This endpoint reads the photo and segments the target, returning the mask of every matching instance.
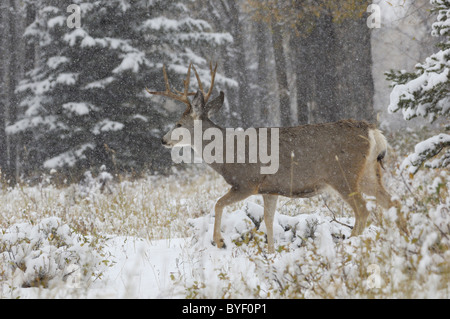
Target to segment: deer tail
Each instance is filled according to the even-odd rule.
[[[383,158],[384,159],[387,153],[387,148],[388,144],[386,138],[379,129],[375,129],[371,131],[375,145],[374,144],[375,149],[375,153],[377,157],[376,160],[384,170],[383,162]]]

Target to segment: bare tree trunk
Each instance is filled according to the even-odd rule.
[[[278,86],[278,91],[280,103],[280,125],[283,127],[287,127],[291,125],[291,117],[290,102],[289,91],[286,68],[286,63],[283,45],[283,39],[282,28],[280,24],[272,20],[271,24],[272,34],[272,44],[274,51],[275,61],[276,75]]]
[[[0,104],[2,108],[0,111],[1,121],[0,149],[1,153],[0,162],[2,172],[9,181],[14,184],[16,180],[16,163],[17,151],[15,141],[5,133],[6,126],[15,121],[17,114],[17,99],[15,91],[20,75],[20,65],[18,59],[20,53],[19,20],[20,16],[16,4],[16,0],[10,0],[7,4],[2,7],[2,62],[4,66],[2,74],[2,101]]]
[[[244,45],[244,41],[246,38],[246,33],[240,16],[239,1],[237,0],[229,0],[228,3],[229,10],[232,27],[231,31],[234,42],[234,50],[236,67],[235,68],[238,84],[238,103],[237,107],[241,116],[241,125],[244,127],[248,127],[254,125],[253,108],[250,97],[250,93],[249,80],[246,59],[246,51]]]
[[[294,69],[295,77],[296,96],[297,114],[297,121],[299,125],[308,124],[310,120],[309,117],[309,105],[311,100],[310,96],[314,86],[312,69],[311,64],[311,59],[309,47],[310,47],[311,37],[307,35],[302,34],[297,26],[297,30],[293,30],[291,36],[290,47],[293,52],[293,61],[291,61]]]
[[[340,106],[337,99],[338,81],[338,77],[336,63],[336,37],[331,15],[324,14],[310,22],[312,23],[308,33],[302,33],[299,28],[290,44],[294,46],[295,55],[296,59],[295,63],[298,117],[299,124],[316,123],[337,121],[340,117]]]
[[[311,32],[306,34],[298,30],[296,39],[292,39],[291,44],[295,53],[295,61],[298,119],[299,124],[337,121],[341,119],[352,118],[360,120],[374,121],[373,106],[373,99],[374,91],[372,75],[372,60],[370,40],[370,31],[367,27],[365,18],[355,19],[350,19],[340,22],[333,22],[331,14],[323,14],[312,22]]]
[[[336,37],[332,20],[332,16],[327,14],[322,14],[317,20],[316,27],[312,34],[313,42],[311,46],[314,60],[311,67],[315,68],[315,97],[314,122],[332,122],[340,119],[340,106],[337,99],[338,79],[336,63]]]
[[[256,22],[255,25],[257,30],[255,33],[256,40],[257,62],[257,68],[256,72],[257,77],[256,81],[257,85],[257,90],[256,94],[257,98],[257,105],[258,105],[255,109],[259,110],[257,122],[260,125],[267,125],[269,114],[268,94],[269,94],[267,79],[269,73],[268,68],[268,51],[267,53],[268,45],[268,28],[265,22]]]
[[[9,15],[8,6],[2,2],[0,6],[0,168],[2,172],[6,170],[7,160],[6,134],[5,130],[6,120],[6,89],[7,69],[7,54],[6,50],[8,43],[7,31],[7,27]]]
[[[25,43],[24,63],[23,68],[24,68],[24,72],[27,72],[33,69],[35,64],[36,56],[36,49],[35,44]],[[30,25],[35,21],[36,17],[36,5],[35,3],[30,1],[26,3],[25,22],[25,27],[29,26]]]
[[[9,106],[6,118],[9,125],[17,120],[17,112],[18,100],[15,92],[18,82],[20,74],[20,68],[19,59],[21,50],[20,49],[20,40],[18,27],[19,23],[19,11],[16,5],[16,0],[10,0],[10,6],[9,35],[10,39],[9,44],[9,77],[8,94]],[[17,161],[17,145],[14,138],[7,136],[8,167],[7,172],[12,183],[16,182],[17,173],[16,169]]]
[[[374,86],[372,72],[371,33],[371,29],[367,28],[365,16],[356,20],[350,19],[336,25],[336,31],[339,41],[339,47],[336,53],[340,77],[338,91],[341,108],[341,117],[362,120],[375,121],[373,106]]]

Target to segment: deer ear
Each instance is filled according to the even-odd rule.
[[[199,90],[198,90],[193,99],[191,104],[193,113],[197,116],[200,116],[205,113],[204,112],[205,104],[204,97],[201,91]]]
[[[218,97],[207,103],[205,107],[205,111],[207,114],[208,118],[215,114],[222,106],[224,102],[224,93],[225,92],[221,91]]]

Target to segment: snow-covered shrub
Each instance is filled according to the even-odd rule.
[[[432,26],[432,35],[443,39],[437,46],[441,49],[426,59],[424,63],[418,63],[415,67],[415,72],[397,71],[392,70],[386,74],[388,80],[392,81],[393,89],[390,96],[389,112],[395,112],[402,110],[404,119],[409,120],[416,117],[422,117],[427,118],[432,122],[438,119],[448,120],[444,130],[450,130],[448,122],[450,114],[450,0],[431,0],[433,11],[437,12],[437,20]],[[424,162],[426,167],[434,168],[447,167],[450,163],[450,134],[442,133],[417,144],[413,153],[405,159],[402,166],[414,175]]]
[[[39,286],[48,287],[69,279],[73,284],[80,285],[87,283],[92,276],[99,276],[102,266],[101,245],[97,242],[88,239],[73,232],[69,226],[56,217],[43,218],[38,224],[26,223],[15,224],[7,229],[0,232],[0,283],[6,283],[18,287],[32,287]],[[8,282],[11,277],[13,282]]]
[[[436,156],[444,149],[450,145],[450,135],[448,134],[441,133],[425,140],[417,144],[415,147],[414,153],[410,154],[403,162],[401,168],[408,168],[409,173],[415,173],[421,166],[424,162],[425,167],[432,168],[447,167],[450,163],[450,149],[444,151],[443,155],[437,158],[427,161]]]
[[[279,246],[284,246],[301,247],[309,240],[319,240],[324,238],[323,225],[327,225],[327,237],[334,238],[349,238],[351,230],[350,227],[345,226],[346,223],[353,224],[353,218],[343,218],[342,222],[338,219],[336,224],[330,222],[331,218],[324,212],[317,214],[303,214],[295,216],[289,216],[276,213],[273,227],[274,235],[278,240]],[[222,216],[222,232],[226,246],[236,246],[249,245],[252,240],[256,240],[258,244],[261,243],[261,249],[264,248],[265,235],[266,227],[263,221],[264,208],[252,202],[247,202],[242,210],[238,210],[231,213],[227,213]],[[214,219],[212,215],[208,215],[194,219],[189,219],[188,223],[194,230],[193,240],[198,245],[211,245]],[[280,250],[284,248],[279,247]]]
[[[77,190],[78,195],[82,198],[84,198],[99,192],[102,193],[106,192],[112,195],[111,183],[112,185],[113,178],[112,174],[108,172],[105,165],[101,165],[100,172],[97,177],[94,178],[89,170],[84,172],[83,177],[79,183]]]

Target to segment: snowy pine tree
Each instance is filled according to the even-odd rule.
[[[189,18],[189,9],[179,1],[116,0],[84,1],[67,1],[39,0],[37,19],[26,29],[25,37],[38,47],[38,60],[34,69],[28,72],[16,91],[21,97],[22,117],[7,128],[7,133],[20,136],[22,142],[24,171],[39,168],[74,168],[99,167],[104,164],[112,168],[139,170],[145,166],[161,167],[170,163],[169,152],[163,156],[158,153],[160,149],[160,138],[168,123],[169,113],[145,92],[145,87],[156,89],[163,87],[161,71],[163,62],[167,65],[169,73],[185,73],[189,62],[195,62],[200,70],[208,64],[201,55],[233,40],[228,34],[214,34],[206,21]],[[73,3],[79,5],[81,12],[81,28],[70,28],[67,21],[71,13],[66,8]],[[177,16],[177,20],[169,18],[167,14]]]
[[[424,63],[417,63],[415,72],[397,71],[386,73],[387,79],[393,82],[393,89],[390,96],[389,112],[395,112],[402,110],[404,119],[408,120],[420,116],[427,118],[432,122],[439,118],[449,119],[450,113],[450,0],[430,0],[437,14],[437,21],[432,26],[432,35],[443,39],[438,45],[441,50],[426,59]],[[450,165],[450,134],[441,133],[426,140],[416,145],[415,151],[406,158],[401,167],[408,167],[409,173],[415,173],[423,164],[427,167],[433,168],[444,167]],[[450,127],[448,120],[445,129],[449,131]]]

